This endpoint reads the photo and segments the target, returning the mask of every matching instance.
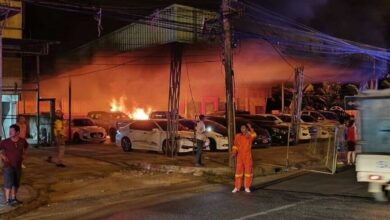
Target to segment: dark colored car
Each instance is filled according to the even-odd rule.
[[[219,111],[212,113],[206,115],[209,116],[218,116],[225,117],[226,114],[225,111]],[[244,115],[248,115],[251,113],[248,111],[243,111],[239,110],[237,111],[236,109],[235,114],[238,116]]]
[[[129,116],[124,113],[120,112],[114,112],[96,111],[92,111],[87,114],[87,115],[95,124],[99,126],[105,128],[106,132],[110,137],[111,142],[115,142],[115,138],[118,128],[126,125],[132,121],[129,117]]]
[[[167,119],[168,117],[169,112],[167,111],[155,111],[150,114],[150,119]],[[179,115],[178,117],[179,119],[183,119],[183,117]]]
[[[309,115],[301,115],[301,118],[304,122],[309,123],[315,123],[319,121],[315,118]]]
[[[288,142],[292,143],[295,139],[295,135],[293,131],[293,130],[290,129],[290,136],[289,133],[289,128],[288,126],[277,123],[274,122],[276,121],[272,121],[266,117],[257,115],[242,115],[240,116],[248,120],[249,120],[258,126],[267,130],[270,134],[272,139],[272,143],[276,144],[280,144],[284,145],[288,143]]]
[[[339,118],[337,114],[331,111],[319,111],[326,119],[335,121],[339,121]]]
[[[237,117],[236,118],[236,133],[239,133],[242,125],[245,125],[249,123],[253,125],[253,128],[257,135],[257,136],[252,145],[253,148],[260,147],[266,147],[271,145],[272,143],[272,139],[270,134],[267,130],[260,127],[253,123],[249,120],[243,118]],[[227,127],[227,121],[224,117],[218,116],[205,116],[206,119],[212,121],[216,122],[226,127]]]

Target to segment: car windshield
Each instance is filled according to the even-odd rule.
[[[189,129],[194,130],[196,125],[195,121],[189,120],[180,120],[179,123],[183,126],[188,128]]]
[[[307,115],[301,115],[301,119],[305,122],[317,122],[317,121],[314,117]]]
[[[225,118],[219,117],[207,117],[207,119],[215,122],[221,125],[225,126],[227,125],[226,120]]]
[[[281,123],[284,121],[281,119],[277,116],[270,115],[272,116],[267,116],[268,119],[273,121],[277,123]]]
[[[90,126],[94,126],[94,123],[89,119],[73,119],[72,122],[73,122],[73,126],[77,127]]]
[[[311,112],[311,114],[310,115],[315,118],[319,120],[325,120],[326,119],[322,114],[315,112]]]
[[[279,118],[284,122],[291,122],[291,116],[285,115],[279,116]]]
[[[227,131],[226,127],[223,126],[218,123],[212,121],[206,120],[205,122],[206,130],[208,131],[212,131],[220,134],[224,136],[227,136]]]
[[[157,124],[165,131],[169,130],[167,129],[168,123],[167,121],[156,121]],[[179,123],[178,126],[178,130],[181,131],[186,131],[190,129],[186,127]]]
[[[337,115],[335,113],[331,112],[321,112],[321,113],[326,119],[333,120],[338,120],[337,117]]]

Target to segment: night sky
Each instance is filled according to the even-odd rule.
[[[389,48],[390,42],[390,0],[377,0],[373,1],[361,0],[286,0],[254,0],[264,7],[291,18],[325,33],[341,38],[360,42],[382,47]],[[85,15],[73,12],[68,12],[27,4],[25,8],[25,25],[24,30],[25,38],[52,40],[60,41],[62,44],[53,48],[51,58],[97,38],[97,25],[92,15]],[[210,0],[195,1],[185,0],[174,1],[166,0],[145,0],[139,1],[109,0],[102,0],[98,1],[80,1],[91,6],[108,5],[114,7],[130,7],[134,13],[141,15],[147,15],[159,8],[163,8],[173,3],[177,3],[212,10],[218,10],[220,1]],[[117,18],[106,17],[103,10],[103,34],[106,34],[128,24],[128,22],[122,21]],[[60,1],[63,2],[77,2],[74,0]]]

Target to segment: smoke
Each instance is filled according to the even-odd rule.
[[[41,80],[41,96],[45,98],[57,98],[57,108],[62,107],[67,113],[68,91],[69,79],[71,79],[72,89],[72,111],[76,114],[85,114],[90,111],[110,111],[110,102],[114,99],[120,100],[120,96],[127,98],[122,100],[129,110],[140,107],[146,109],[151,108],[155,110],[168,110],[168,101],[170,61],[170,46],[162,46],[153,48],[121,53],[103,52],[95,53],[92,59],[80,60],[76,62],[65,60],[58,60],[58,76]],[[268,94],[269,89],[274,85],[283,82],[292,81],[294,71],[267,42],[254,40],[242,42],[234,55],[234,62],[236,97],[240,99],[252,99],[260,105],[264,105],[264,101]],[[209,102],[206,100],[218,100],[223,103],[225,95],[225,75],[221,60],[221,52],[219,48],[208,45],[185,45],[182,67],[182,73],[180,101],[182,106],[186,103],[192,105],[194,100],[199,109],[201,102]],[[305,82],[338,81],[345,81],[357,76],[358,70],[344,67],[322,60],[302,60],[295,60],[305,65]]]

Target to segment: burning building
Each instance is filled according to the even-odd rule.
[[[148,112],[155,110],[168,110],[168,92],[171,49],[171,43],[180,43],[183,47],[181,74],[180,114],[191,117],[201,113],[205,114],[225,110],[225,77],[223,69],[218,27],[213,21],[218,21],[218,14],[212,12],[179,5],[174,5],[156,12],[146,19],[124,27],[72,51],[57,60],[51,73],[41,79],[41,97],[56,99],[56,108],[63,109],[66,113],[69,108],[69,95],[71,91],[72,113],[77,115],[85,114],[90,110],[111,111],[123,111],[131,116],[145,118]],[[266,104],[266,100],[270,95],[272,86],[281,82],[292,81],[293,69],[290,64],[280,57],[280,52],[276,50],[274,46],[264,40],[243,39],[235,44],[234,57],[235,85],[235,102],[237,110],[245,110],[254,113],[264,113]],[[356,69],[337,64],[337,62],[324,62],[324,57],[317,56],[303,57],[291,59],[295,65],[304,64],[305,68],[305,80],[318,82],[325,81],[350,79],[363,74]],[[28,94],[24,94],[26,112],[35,112],[34,104],[28,103],[35,98]],[[291,48],[285,48],[290,54],[295,55]],[[48,111],[48,106],[42,106],[42,111]]]

